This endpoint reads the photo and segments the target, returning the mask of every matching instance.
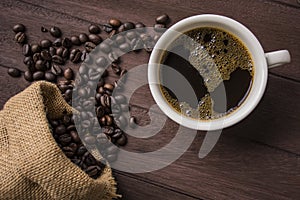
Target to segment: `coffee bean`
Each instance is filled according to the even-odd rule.
[[[72,42],[69,38],[65,37],[62,41],[62,46],[66,47],[64,48],[68,48],[72,47]]]
[[[158,32],[163,32],[167,29],[165,29],[165,25],[163,24],[155,24],[154,26],[154,30]]]
[[[115,53],[117,52],[112,51],[114,52],[110,52],[108,55],[109,60],[112,62],[118,62],[119,60],[119,58],[117,54]]]
[[[94,136],[90,135],[84,137],[84,141],[88,144],[91,145],[96,143],[96,140]]]
[[[83,33],[80,33],[79,35],[79,39],[81,43],[84,43],[88,41],[88,37],[87,34]]]
[[[116,140],[118,141],[116,141],[118,145],[123,146],[125,146],[127,143],[127,138],[123,133],[119,139]]]
[[[104,86],[104,89],[111,91],[113,91],[114,87],[115,86],[109,83],[105,83],[107,84],[104,84],[103,88]]]
[[[76,46],[81,45],[81,42],[78,36],[71,36],[71,38],[70,38],[73,45],[78,45]]]
[[[53,26],[52,28],[51,26],[50,33],[53,37],[59,38],[60,36],[61,38],[62,33],[60,29],[61,28],[59,28],[55,26]]]
[[[56,53],[56,49],[53,47],[49,47],[49,53],[51,57],[55,55]]]
[[[41,53],[41,56],[43,59],[48,61],[52,59],[51,55],[50,55],[49,51],[45,50],[44,49]]]
[[[117,146],[113,145],[112,145],[106,149],[107,154],[116,154],[118,151],[119,150]]]
[[[116,103],[120,104],[125,103],[126,103],[126,97],[123,95],[120,94],[114,97],[116,101]]]
[[[135,25],[137,31],[140,32],[145,32],[145,28],[144,30],[145,25],[141,22],[137,22]]]
[[[58,47],[62,46],[62,39],[60,38],[58,38],[53,42],[53,46]]]
[[[42,59],[40,53],[35,53],[32,58],[35,63],[39,60],[41,60]]]
[[[26,33],[20,32],[18,32],[15,36],[14,38],[16,42],[21,44],[25,43],[27,38],[25,34]]]
[[[93,34],[89,34],[88,36],[89,40],[95,44],[96,45],[100,44],[102,42],[102,38],[100,36]]]
[[[119,34],[119,35],[116,36],[115,41],[118,45],[119,43],[119,45],[124,43],[125,41],[126,43],[126,40],[124,36]]]
[[[118,32],[116,30],[112,30],[109,35],[109,38],[111,38]],[[125,26],[122,25],[118,28],[120,29],[120,28]]]
[[[77,150],[77,146],[78,148],[77,144],[73,143],[70,143],[69,146],[72,150],[73,154],[74,152],[74,155]]]
[[[90,63],[91,62],[91,58],[85,49],[84,51],[83,49],[82,54],[80,60],[80,61],[84,62],[83,61],[86,63]]]
[[[109,24],[113,26],[114,28],[118,28],[121,24],[121,21],[119,19],[113,18],[109,20]]]
[[[22,50],[23,55],[26,56],[30,56],[32,52],[31,51],[31,46],[28,44],[24,44]]]
[[[102,128],[102,132],[107,135],[110,136],[114,134],[114,128],[111,126],[105,126]]]
[[[131,45],[131,49],[135,51],[139,50],[143,48],[143,44],[142,40],[138,38],[134,38],[130,43]]]
[[[60,56],[61,58],[63,51],[67,48],[63,47],[60,47],[56,49],[56,55]]]
[[[98,26],[94,24],[93,24],[89,26],[88,31],[93,34],[99,34],[101,30],[100,30],[99,26]]]
[[[77,92],[80,97],[85,97],[87,95],[87,91],[83,88],[78,89],[78,92]]]
[[[62,58],[67,59],[68,58],[70,54],[68,49],[67,48],[63,48],[63,50],[61,56]]]
[[[72,52],[70,56],[70,58],[71,62],[76,63],[80,61],[81,60],[81,56],[82,54],[80,50],[78,49],[75,50],[77,51]]]
[[[96,46],[97,45],[91,42],[86,42],[85,44],[85,48],[87,52],[91,52]]]
[[[33,80],[33,76],[32,72],[28,71],[25,71],[24,75],[24,79],[27,81],[32,82]]]
[[[40,46],[43,48],[49,48],[52,44],[52,42],[50,40],[46,39],[40,41]]]
[[[113,26],[109,24],[104,24],[102,25],[101,26],[102,30],[106,32],[106,33],[110,33],[113,29]]]
[[[77,143],[79,143],[81,141],[79,136],[77,132],[73,130],[74,131],[70,131],[70,135],[73,141]]]
[[[46,33],[44,32],[48,32],[48,29],[42,26],[41,27],[41,32]]]
[[[104,145],[108,143],[108,141],[107,136],[103,133],[101,133],[97,135],[96,138],[97,142],[101,145]]]
[[[55,130],[55,133],[59,135],[65,134],[66,133],[66,129],[65,125],[61,124],[62,125],[57,126]]]
[[[124,112],[128,112],[130,109],[131,108],[127,106],[129,105],[123,104],[120,105],[122,111]]]
[[[58,139],[60,143],[64,146],[66,146],[70,143],[72,139],[70,135],[68,134],[63,134],[59,136]]]
[[[99,46],[100,50],[104,52],[105,53],[109,53],[111,51],[111,47],[105,42],[102,42]]]
[[[126,118],[125,117],[121,115],[118,119],[115,120],[116,124],[120,127],[122,128],[126,127],[128,123],[127,122]]]
[[[8,74],[13,77],[17,77],[21,76],[21,71],[19,69],[15,68],[8,68]]]
[[[33,75],[33,79],[36,80],[40,80],[44,79],[44,72],[42,71],[36,71],[38,72],[34,72]]]
[[[101,67],[105,67],[107,63],[107,61],[105,57],[101,56],[99,56],[99,57],[96,61],[97,66]]]
[[[156,43],[159,39],[161,35],[156,35],[153,37],[153,41]]]
[[[74,75],[73,70],[71,68],[67,68],[64,72],[64,77],[68,80],[72,80]]]
[[[52,62],[57,63],[55,64],[60,64],[60,65],[64,64],[64,62],[63,58],[58,55],[54,55],[53,57],[52,55]]]
[[[26,56],[25,58],[24,56],[23,63],[26,65],[31,65],[33,62],[33,60],[31,56]]]
[[[75,153],[71,147],[67,146],[63,147],[62,148],[62,149],[64,153],[68,158],[72,158],[73,157]]]
[[[37,60],[35,64],[35,68],[40,71],[45,71],[46,69],[45,61],[41,60]]]
[[[87,167],[88,168],[84,171],[91,177],[93,177],[97,175],[98,174],[98,170],[96,166],[91,166]]]
[[[16,33],[21,32],[25,32],[26,29],[24,25],[22,24],[17,24],[13,26],[13,31]]]
[[[119,47],[121,51],[125,52],[129,52],[131,47],[130,46],[128,43],[124,43],[119,46]]]
[[[119,128],[115,129],[115,130],[112,136],[113,139],[117,139],[121,137],[123,133],[124,132],[120,129]]]
[[[106,157],[106,158],[109,162],[113,162],[117,160],[117,155],[115,154],[111,154]]]
[[[79,147],[78,147],[77,151],[77,155],[80,156],[84,155],[87,151],[86,147],[85,146],[81,146]]]
[[[159,16],[155,19],[156,23],[161,24],[162,24],[166,25],[169,21],[169,16],[166,14],[162,14],[164,15]]]
[[[120,76],[122,76],[126,74],[127,72],[127,70],[126,69],[122,69],[120,73]]]
[[[121,70],[120,66],[118,64],[114,63],[111,64],[112,71],[116,74],[120,74]]]
[[[33,54],[36,53],[40,52],[41,51],[41,47],[37,44],[32,44],[31,46],[31,50]]]
[[[126,36],[129,40],[133,40],[133,39],[138,37],[135,31],[136,30],[132,31],[128,31],[126,34]]]
[[[131,30],[129,29],[134,29],[135,28],[135,24],[134,24],[131,22],[126,22],[122,25],[124,25],[124,31]]]
[[[55,75],[57,76],[62,74],[62,70],[60,66],[53,64],[51,68],[51,72]]]
[[[51,72],[46,72],[45,75],[45,80],[49,81],[50,82],[54,82],[56,80],[56,76]]]
[[[111,116],[107,115],[105,115],[106,120],[106,124],[107,126],[111,126],[113,122],[113,120]]]
[[[132,128],[136,128],[137,124],[136,123],[136,118],[132,116],[131,116],[129,120],[129,126]]]
[[[91,68],[89,71],[88,75],[90,80],[92,80],[88,82],[94,83],[96,82],[90,82],[92,81],[96,81],[100,79],[101,77],[101,73],[99,73],[99,72],[94,70],[94,69]]]

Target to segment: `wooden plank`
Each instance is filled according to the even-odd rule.
[[[8,99],[24,89],[30,84],[21,77],[19,78],[14,78],[10,77],[7,73],[7,68],[1,67],[0,68],[0,86],[1,84],[0,91],[0,95],[1,93],[0,100],[0,109],[2,109],[5,103]]]
[[[252,0],[239,2],[238,4],[234,1],[211,1],[207,0],[200,3],[197,1],[186,1],[183,3],[176,0],[165,2],[155,2],[151,0],[146,0],[142,2],[134,0],[129,3],[128,1],[119,2],[105,1],[91,1],[87,4],[84,4],[80,1],[41,1],[35,0],[30,2],[40,7],[48,8],[63,13],[98,23],[106,22],[110,17],[114,17],[135,22],[142,21],[149,26],[153,25],[155,17],[163,13],[168,13],[174,23],[186,17],[197,14],[212,13],[219,14],[231,17],[239,21],[251,29],[261,42],[266,52],[281,49],[287,49],[291,52],[292,58],[292,63],[284,66],[272,69],[271,72],[300,81],[300,71],[298,65],[300,58],[300,46],[298,42],[298,36],[300,33],[300,27],[297,25],[300,17],[300,13],[298,8],[284,5],[269,0],[259,1]],[[68,7],[72,7],[72,9],[64,9]],[[215,8],[223,8],[217,10]],[[62,6],[57,6],[58,3]]]
[[[144,199],[151,200],[158,199],[162,197],[166,200],[189,200],[198,199],[185,194],[184,194],[168,189],[163,185],[158,184],[154,184],[150,182],[145,182],[136,178],[131,175],[114,172],[115,177],[118,183],[118,189],[119,187],[118,193],[122,195],[122,199],[127,200],[146,200]]]
[[[167,167],[163,169],[149,173],[137,174],[134,175],[149,181],[172,187],[177,191],[183,192],[202,199],[296,199],[300,196],[299,183],[300,179],[299,168],[299,156],[288,153],[251,142],[246,139],[231,136],[229,131],[225,130],[216,146],[208,156],[200,160],[197,155],[203,140],[204,134],[200,132],[187,152],[179,159]],[[153,146],[157,146],[161,147],[168,143],[170,139],[169,136],[176,132],[173,126],[167,125],[156,137],[156,141],[159,145],[155,144],[155,140],[148,139],[146,143],[141,139],[130,140],[126,148],[135,152],[143,152],[154,151]],[[157,166],[157,161],[152,164]]]

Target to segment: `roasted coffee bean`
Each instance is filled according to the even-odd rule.
[[[72,54],[71,52],[70,58],[71,62],[76,63],[80,61],[81,60],[81,56],[82,54],[80,50],[78,49],[76,49],[76,52],[75,50]]]
[[[54,82],[56,80],[56,76],[51,72],[46,72],[45,75],[45,80],[49,81],[50,82]]]
[[[68,80],[72,80],[74,75],[73,70],[71,68],[67,68],[64,72],[64,77]]]
[[[159,16],[155,19],[156,23],[161,24],[162,24],[166,25],[169,21],[169,16],[166,14],[162,14],[164,15]]]
[[[112,138],[117,139],[121,137],[123,133],[124,132],[120,129],[119,128],[115,129],[113,134],[112,137]]]
[[[139,32],[145,32],[145,28],[144,30],[145,26],[142,22],[139,22],[135,24],[136,30]]]
[[[78,148],[77,144],[73,143],[70,143],[69,146],[75,154],[76,150],[77,152],[77,146]]]
[[[51,68],[51,72],[55,75],[57,76],[62,74],[62,70],[61,67],[55,64],[53,64]]]
[[[103,133],[101,133],[97,135],[96,138],[98,144],[103,145],[107,144],[108,142],[107,136]]]
[[[53,47],[49,47],[49,53],[51,57],[55,55],[56,53],[56,49]]]
[[[56,55],[60,56],[61,58],[63,51],[67,48],[63,47],[60,47],[56,49]]]
[[[82,88],[78,89],[78,90],[77,94],[81,97],[85,97],[87,94],[87,93],[86,89]]]
[[[96,64],[100,67],[105,67],[107,63],[107,61],[105,57],[101,56],[98,56],[100,57],[96,60]]]
[[[36,64],[37,61],[42,59],[40,53],[35,53],[32,58],[33,58],[33,60]]]
[[[113,26],[114,28],[118,28],[121,24],[121,21],[119,19],[113,18],[109,20],[109,24]]]
[[[126,127],[128,123],[125,117],[121,115],[118,119],[115,120],[116,124],[120,127],[122,128]]]
[[[131,49],[135,51],[139,50],[143,48],[143,41],[142,40],[138,38],[134,38],[130,43],[131,45]]]
[[[129,31],[126,33],[126,37],[130,40],[134,40],[133,39],[138,37],[134,29],[133,31]]]
[[[116,142],[117,142],[118,145],[123,146],[127,144],[127,138],[123,133],[120,138],[118,138]]]
[[[116,30],[112,30],[109,35],[109,38],[111,38],[118,32]],[[121,27],[119,27],[120,30],[121,28],[122,27],[124,26],[122,24]]]
[[[83,122],[82,120],[81,126],[86,129],[90,127],[91,125],[90,121],[88,120],[84,120]]]
[[[119,150],[117,146],[113,145],[112,145],[106,149],[107,154],[116,154]]]
[[[105,126],[102,128],[102,132],[107,135],[110,136],[114,134],[114,128],[111,126]]]
[[[64,153],[68,158],[72,158],[73,157],[75,153],[71,147],[67,146],[63,147],[62,148],[62,149]]]
[[[124,112],[128,112],[130,109],[130,107],[129,106],[125,104],[121,104],[120,106],[122,111]]]
[[[57,63],[55,64],[60,64],[60,65],[64,64],[64,62],[63,58],[57,55],[53,55],[55,56],[52,56],[52,62]]]
[[[37,53],[41,51],[41,47],[37,44],[32,44],[31,47],[31,52],[34,53],[32,54]]]
[[[129,44],[128,43],[124,43],[119,46],[119,47],[121,51],[125,52],[129,52],[131,48]]]
[[[87,34],[83,33],[80,33],[79,35],[79,39],[81,43],[84,43],[88,41],[88,37]]]
[[[46,69],[45,61],[43,60],[37,60],[35,64],[35,66],[36,70],[41,71],[45,71]]]
[[[32,52],[31,51],[31,46],[28,44],[24,44],[22,50],[23,55],[26,56],[30,56]]]
[[[95,44],[96,45],[100,44],[102,42],[102,38],[99,36],[95,34],[89,34],[88,36],[89,40]]]
[[[81,166],[82,165],[82,161],[79,159],[73,158],[75,159],[71,159],[72,162],[78,166]]]
[[[16,33],[21,32],[25,32],[26,29],[24,25],[22,24],[17,24],[13,26],[13,31]]]
[[[132,116],[131,116],[129,120],[129,126],[132,128],[136,128],[137,124],[136,123],[136,118]]]
[[[94,177],[98,174],[99,170],[98,170],[97,166],[90,166],[86,168],[85,171],[90,177]]]
[[[63,48],[63,49],[61,57],[67,59],[68,58],[70,54],[68,49],[67,48]]]
[[[74,121],[73,123],[72,120],[73,116],[76,116],[74,115],[73,114],[70,118],[70,123],[72,123],[71,125],[67,126],[67,131],[74,131],[72,130],[76,131],[76,127],[77,126],[73,125]]]
[[[36,71],[38,72],[34,72],[33,75],[33,79],[36,80],[40,80],[44,79],[44,72],[40,71]]]
[[[106,32],[106,33],[110,33],[113,29],[113,26],[110,24],[104,24],[102,25],[101,26],[102,30]]]
[[[96,110],[97,117],[100,118],[104,116],[105,112],[102,106],[99,106]]]
[[[77,143],[79,143],[81,141],[79,136],[77,132],[75,130],[71,130],[73,131],[70,131],[70,135],[73,141]]]
[[[54,26],[50,28],[50,34],[54,37],[58,38],[61,37],[62,33],[60,29],[61,28],[59,28],[55,26]]]
[[[117,54],[115,53],[117,52],[112,51],[114,52],[110,52],[108,55],[109,60],[112,62],[118,62],[119,60],[119,58]]]
[[[32,72],[28,71],[25,71],[24,75],[24,79],[27,81],[32,82],[33,80],[33,76]]]
[[[43,59],[48,61],[52,59],[51,55],[50,55],[49,51],[45,50],[41,51],[41,56]]]
[[[124,30],[126,31],[132,29],[136,28],[135,27],[135,23],[134,25],[132,22],[126,22],[122,25],[124,25]]]
[[[109,83],[105,83],[107,84],[104,84],[103,88],[104,86],[104,89],[111,91],[113,91],[114,87],[115,86]]]
[[[26,33],[20,32],[18,32],[15,36],[14,38],[16,42],[22,44],[26,42],[27,38],[25,34]]]
[[[154,30],[158,32],[163,32],[167,29],[165,29],[165,25],[163,24],[155,24],[154,26]]]
[[[105,115],[106,120],[106,124],[107,126],[111,126],[113,122],[113,120],[111,116],[107,115]]]
[[[76,46],[81,45],[81,42],[78,36],[71,36],[71,38],[70,38],[73,45],[78,45]]]
[[[21,76],[21,71],[19,69],[15,68],[8,68],[8,74],[13,77],[17,77]]]
[[[70,143],[72,139],[70,135],[68,134],[63,134],[59,136],[58,139],[60,143],[62,146],[66,146]]]
[[[80,61],[84,62],[82,61],[85,61],[85,63],[90,63],[91,61],[91,59],[89,55],[86,50],[83,50],[82,53],[80,60]]]
[[[77,155],[80,156],[84,155],[87,151],[86,147],[84,146],[79,146],[77,150]]]
[[[57,126],[55,130],[55,133],[59,135],[65,134],[66,133],[66,129],[65,125],[61,124],[62,125]]]
[[[46,33],[44,32],[48,32],[48,29],[42,26],[41,27],[41,32]]]
[[[115,41],[118,45],[119,43],[119,45],[124,43],[125,41],[126,43],[126,40],[124,36],[119,34],[119,35],[116,36]]]
[[[64,48],[68,48],[72,47],[72,42],[69,38],[65,37],[62,41],[62,46],[66,47]]]
[[[110,101],[110,97],[106,94],[105,93],[102,97],[101,95],[100,101],[102,106],[106,107],[110,107],[111,103]]]
[[[43,48],[49,48],[52,44],[52,42],[51,41],[47,39],[44,39],[40,41],[40,46]]]
[[[102,86],[98,88],[97,91],[99,94],[104,94],[105,92],[104,88]]]
[[[93,155],[89,153],[86,157],[85,160],[85,164],[89,166],[94,165],[98,162],[96,160],[93,156]]]
[[[96,143],[96,140],[94,136],[90,135],[84,137],[84,141],[88,144],[91,145]]]
[[[109,53],[111,51],[111,47],[105,42],[102,42],[99,46],[100,50],[104,52],[105,53]]]
[[[33,60],[31,56],[26,56],[25,58],[24,56],[23,62],[24,64],[28,66],[28,65],[32,65],[33,64]]]
[[[99,80],[101,77],[101,73],[99,73],[99,72],[94,70],[94,69],[91,68],[89,71],[89,75],[88,75],[90,80],[95,81]],[[94,83],[96,82],[92,82],[90,83]]]
[[[97,45],[92,42],[86,42],[85,44],[85,48],[87,52],[91,52],[96,46]]]
[[[60,38],[58,38],[53,42],[53,46],[58,47],[62,46],[62,39]]]
[[[122,69],[121,73],[120,71],[120,76],[122,76],[126,74],[127,72],[127,70],[126,69]]]
[[[121,70],[121,67],[117,64],[116,63],[112,63],[111,65],[112,71],[116,74],[120,74]]]
[[[160,36],[161,35],[155,35],[153,38],[153,40],[155,43],[159,40]]]
[[[89,32],[93,34],[99,34],[101,30],[100,30],[99,26],[95,25],[96,24],[91,24],[88,29]]]
[[[80,75],[87,74],[89,69],[89,67],[85,65],[82,65],[80,66],[78,71]]]

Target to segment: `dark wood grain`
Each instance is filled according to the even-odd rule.
[[[288,65],[270,70],[271,73],[264,98],[252,114],[240,123],[235,126],[224,130],[216,146],[208,156],[200,160],[197,154],[206,134],[200,131],[189,149],[175,162],[163,169],[149,173],[136,174],[114,171],[118,183],[119,191],[123,195],[123,199],[248,199],[298,199],[300,195],[299,153],[300,129],[299,123],[300,109],[298,102],[300,94],[299,86],[300,78],[299,60],[300,50],[299,40],[300,30],[298,24],[300,17],[299,7],[297,1],[289,0],[232,1],[181,1],[175,0],[162,2],[149,0],[139,1],[82,1],[78,0],[72,1],[43,1],[31,0],[19,1],[5,0],[0,2],[0,79],[1,89],[0,108],[12,96],[25,88],[29,84],[21,78],[12,78],[7,75],[7,66],[27,70],[22,61],[21,48],[12,40],[14,33],[10,30],[15,23],[25,23],[30,42],[37,42],[42,38],[54,39],[47,33],[41,33],[40,27],[44,26],[48,28],[54,25],[60,26],[66,36],[86,32],[89,23],[104,23],[112,17],[120,18],[124,21],[142,21],[148,26],[153,26],[155,17],[165,12],[169,14],[172,19],[172,24],[188,16],[205,13],[213,13],[225,15],[238,20],[251,29],[262,43],[266,51],[285,48],[290,50],[293,62]],[[168,118],[162,129],[154,136],[147,139],[140,139],[129,136],[129,143],[124,149],[135,152],[147,152],[154,151],[166,145],[174,138],[179,126]],[[150,124],[148,112],[149,107],[155,104],[147,85],[137,90],[130,100],[132,105],[131,114],[137,117],[139,125],[146,126]],[[147,63],[149,55],[143,52],[139,54],[131,53],[122,57],[121,67],[132,69],[138,65]],[[136,83],[147,78],[144,73],[134,79]],[[157,115],[157,120],[164,121],[165,115]],[[79,65],[66,64],[76,70]],[[111,82],[118,77],[112,76],[107,80]],[[103,32],[103,38],[108,37]],[[159,128],[154,125],[152,129]]]
[[[298,71],[300,59],[300,46],[298,38],[300,34],[300,27],[297,25],[300,18],[300,14],[298,9],[284,4],[280,4],[275,1],[268,1],[270,0],[260,1],[253,0],[247,1],[242,1],[237,4],[235,0],[227,1],[202,1],[199,3],[196,1],[179,1],[175,0],[162,2],[158,2],[147,0],[141,2],[132,0],[130,4],[125,1],[119,1],[114,3],[110,1],[89,1],[88,5],[78,1],[51,1],[25,0],[39,6],[52,9],[76,17],[80,17],[89,21],[97,23],[102,23],[107,21],[110,17],[114,17],[135,22],[142,21],[148,26],[153,26],[155,17],[163,13],[167,12],[172,19],[172,24],[188,16],[207,13],[212,13],[219,14],[234,18],[248,27],[257,37],[261,42],[266,52],[282,49],[288,49],[292,56],[292,63],[287,65],[272,69],[272,73],[295,79],[300,81],[300,69]],[[69,9],[65,10],[65,7],[70,6],[74,9]],[[281,17],[277,17],[279,12]],[[57,6],[58,3],[63,6]]]

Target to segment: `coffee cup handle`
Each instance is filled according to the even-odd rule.
[[[291,58],[290,54],[288,50],[280,50],[276,51],[265,53],[266,61],[267,59],[267,64],[269,69],[275,67],[285,64],[289,63],[291,62]]]

